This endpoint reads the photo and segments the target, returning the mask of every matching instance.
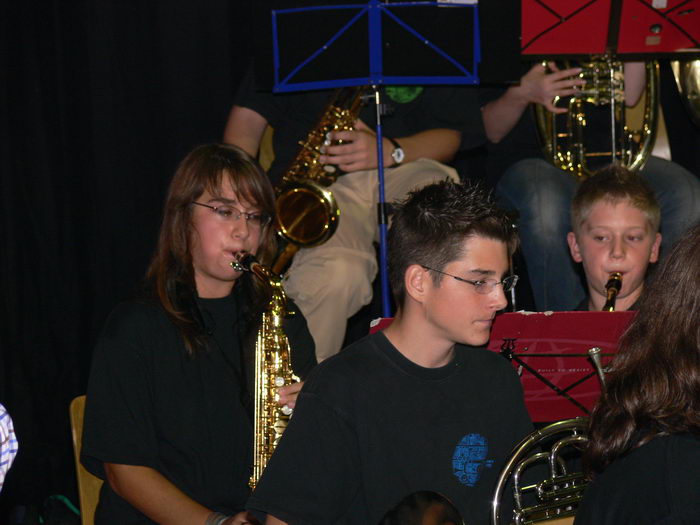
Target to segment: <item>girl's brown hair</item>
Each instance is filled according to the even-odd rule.
[[[589,446],[584,457],[589,472],[600,472],[617,458],[644,444],[657,436],[688,432],[700,436],[700,223],[683,236],[657,270],[649,286],[645,288],[637,314],[620,341],[619,350],[607,378],[607,386],[591,416]]]
[[[195,300],[196,290],[190,245],[192,226],[192,204],[207,190],[213,195],[219,194],[224,181],[228,180],[238,196],[272,217],[274,213],[274,191],[267,177],[257,162],[241,149],[231,145],[219,144],[209,144],[196,147],[181,162],[170,184],[165,201],[164,212],[157,247],[147,273],[147,279],[158,300],[183,336],[187,350],[193,354],[203,349],[205,345],[204,331]],[[262,264],[269,266],[276,252],[276,242],[273,228],[268,224],[262,232],[257,257]],[[244,274],[237,282],[251,291],[252,303],[246,306],[250,313],[260,310],[266,299],[264,288],[249,274]]]

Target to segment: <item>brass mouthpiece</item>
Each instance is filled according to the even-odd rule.
[[[618,272],[613,272],[610,276],[605,286],[606,296],[606,302],[602,309],[602,310],[611,312],[615,311],[615,306],[616,298],[622,286],[622,274]]]

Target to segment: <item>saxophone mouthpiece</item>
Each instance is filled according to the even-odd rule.
[[[246,272],[251,272],[254,265],[259,263],[254,255],[247,252],[241,252],[235,256],[238,258],[230,263],[230,264],[233,269],[237,271]]]
[[[619,272],[615,272],[610,274],[609,278],[605,286],[606,298],[606,302],[603,307],[603,311],[613,312],[615,309],[616,298],[622,286],[622,274]]]

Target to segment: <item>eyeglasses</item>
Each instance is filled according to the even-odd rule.
[[[221,220],[227,222],[233,220],[237,221],[243,216],[250,227],[260,228],[267,226],[271,221],[271,216],[268,214],[263,212],[257,213],[250,213],[244,212],[230,205],[214,206],[194,201],[193,200],[192,204],[208,208],[212,210]]]
[[[478,294],[486,295],[491,293],[497,285],[502,285],[504,293],[510,292],[514,288],[518,281],[519,277],[516,275],[511,275],[504,277],[501,281],[497,281],[494,279],[472,280],[465,279],[448,273],[425,266],[421,266],[425,269],[428,270],[451,277],[458,281],[467,283],[472,285]]]

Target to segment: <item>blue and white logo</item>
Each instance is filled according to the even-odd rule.
[[[453,468],[453,473],[462,484],[471,487],[475,486],[479,479],[483,469],[493,467],[494,459],[486,459],[488,452],[488,442],[486,438],[479,434],[468,434],[461,439],[456,447],[452,458]]]

